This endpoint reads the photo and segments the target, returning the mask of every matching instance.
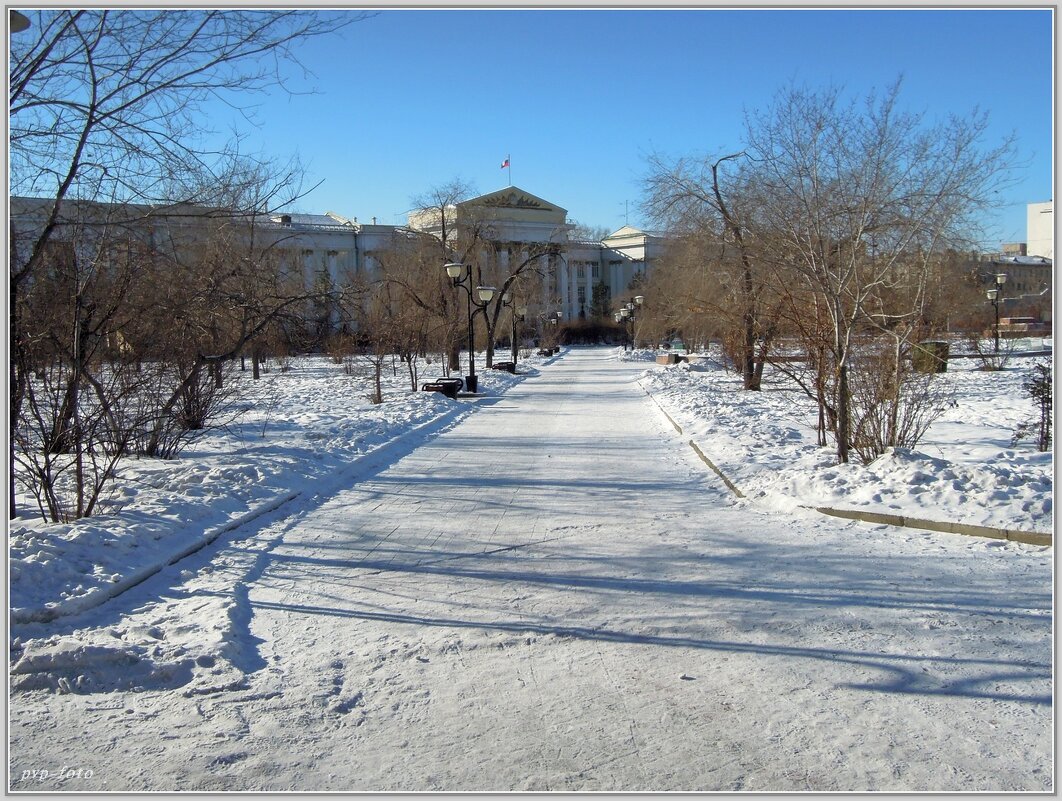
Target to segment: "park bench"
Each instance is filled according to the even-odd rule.
[[[429,382],[422,383],[421,391],[432,391],[439,392],[450,398],[456,399],[458,391],[463,387],[463,382],[461,378],[439,378]]]
[[[537,351],[537,355],[541,356],[546,357],[553,355],[553,351],[552,348],[542,348]]]
[[[492,365],[492,369],[497,370],[502,370],[512,374],[516,374],[516,366],[515,362],[509,361],[505,361],[503,362],[497,362]]]

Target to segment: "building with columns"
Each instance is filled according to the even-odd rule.
[[[499,276],[504,277],[511,269],[534,259],[537,284],[525,302],[540,309],[560,310],[563,321],[589,318],[595,285],[603,285],[609,297],[615,298],[625,293],[636,275],[647,272],[661,253],[665,241],[662,236],[625,226],[600,242],[575,239],[570,235],[575,227],[567,221],[567,209],[515,186],[509,187],[454,204],[443,212],[437,209],[415,212],[409,216],[409,228],[442,238],[445,226],[458,234],[472,232],[497,254]]]
[[[308,287],[326,280],[335,286],[352,276],[373,274],[378,268],[380,255],[394,246],[396,239],[412,230],[441,238],[445,224],[448,239],[477,240],[489,248],[494,262],[492,279],[500,282],[531,259],[533,269],[527,269],[520,290],[529,296],[520,299],[534,311],[561,312],[562,321],[590,318],[595,286],[601,285],[611,300],[624,296],[635,277],[650,270],[666,244],[664,237],[626,225],[601,241],[580,240],[571,236],[575,226],[567,221],[567,210],[514,185],[445,208],[410,213],[407,227],[361,222],[330,212],[323,214],[278,213],[254,220],[255,235],[262,247],[272,249],[289,266],[299,268]],[[180,214],[143,207],[68,203],[58,238],[82,236],[89,217],[97,228],[111,218],[148,242],[196,242],[213,216],[210,209],[184,209]],[[52,202],[45,199],[11,198],[11,224],[25,242],[41,227]]]

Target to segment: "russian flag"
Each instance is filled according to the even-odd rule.
[[[510,160],[508,156],[503,162],[501,165],[502,169],[506,168],[510,166]]]

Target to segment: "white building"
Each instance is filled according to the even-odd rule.
[[[664,237],[626,225],[601,242],[572,239],[566,209],[513,185],[451,206],[444,213],[449,232],[474,229],[479,240],[488,244],[496,262],[493,267],[501,281],[525,260],[534,259],[534,287],[525,280],[520,291],[528,296],[519,299],[535,313],[560,311],[562,321],[590,318],[595,286],[603,285],[610,300],[624,296],[635,277],[648,271],[664,247]],[[331,212],[324,214],[275,214],[255,221],[255,236],[290,266],[300,268],[307,286],[317,285],[326,278],[335,286],[356,275],[374,273],[381,257],[408,229],[440,236],[443,228],[438,209],[412,213],[406,227],[359,222]],[[189,209],[187,214],[173,214],[171,209],[157,212],[149,207],[67,203],[59,239],[82,236],[86,217],[97,227],[106,219],[124,219],[123,225],[147,241],[193,242],[202,237],[202,226],[212,218],[209,209]],[[51,203],[46,199],[11,198],[11,229],[23,243],[30,241],[42,224]]]
[[[603,284],[611,299],[623,295],[637,275],[650,269],[663,248],[664,238],[626,225],[601,242],[577,240],[569,237],[574,226],[567,221],[567,210],[516,186],[506,188],[455,204],[443,215],[437,210],[415,212],[409,216],[409,228],[442,236],[442,216],[451,230],[473,228],[498,254],[501,272],[530,258],[537,258],[541,281],[526,302],[533,306],[560,310],[563,321],[590,317],[594,286]]]
[[[1053,212],[1053,201],[1027,204],[1027,255],[1032,256],[1038,256],[1053,260],[1053,245],[1054,235]]]

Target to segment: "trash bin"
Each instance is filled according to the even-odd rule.
[[[946,372],[950,348],[949,343],[944,341],[923,341],[915,345],[912,354],[912,364],[916,372],[923,373],[941,373]]]

